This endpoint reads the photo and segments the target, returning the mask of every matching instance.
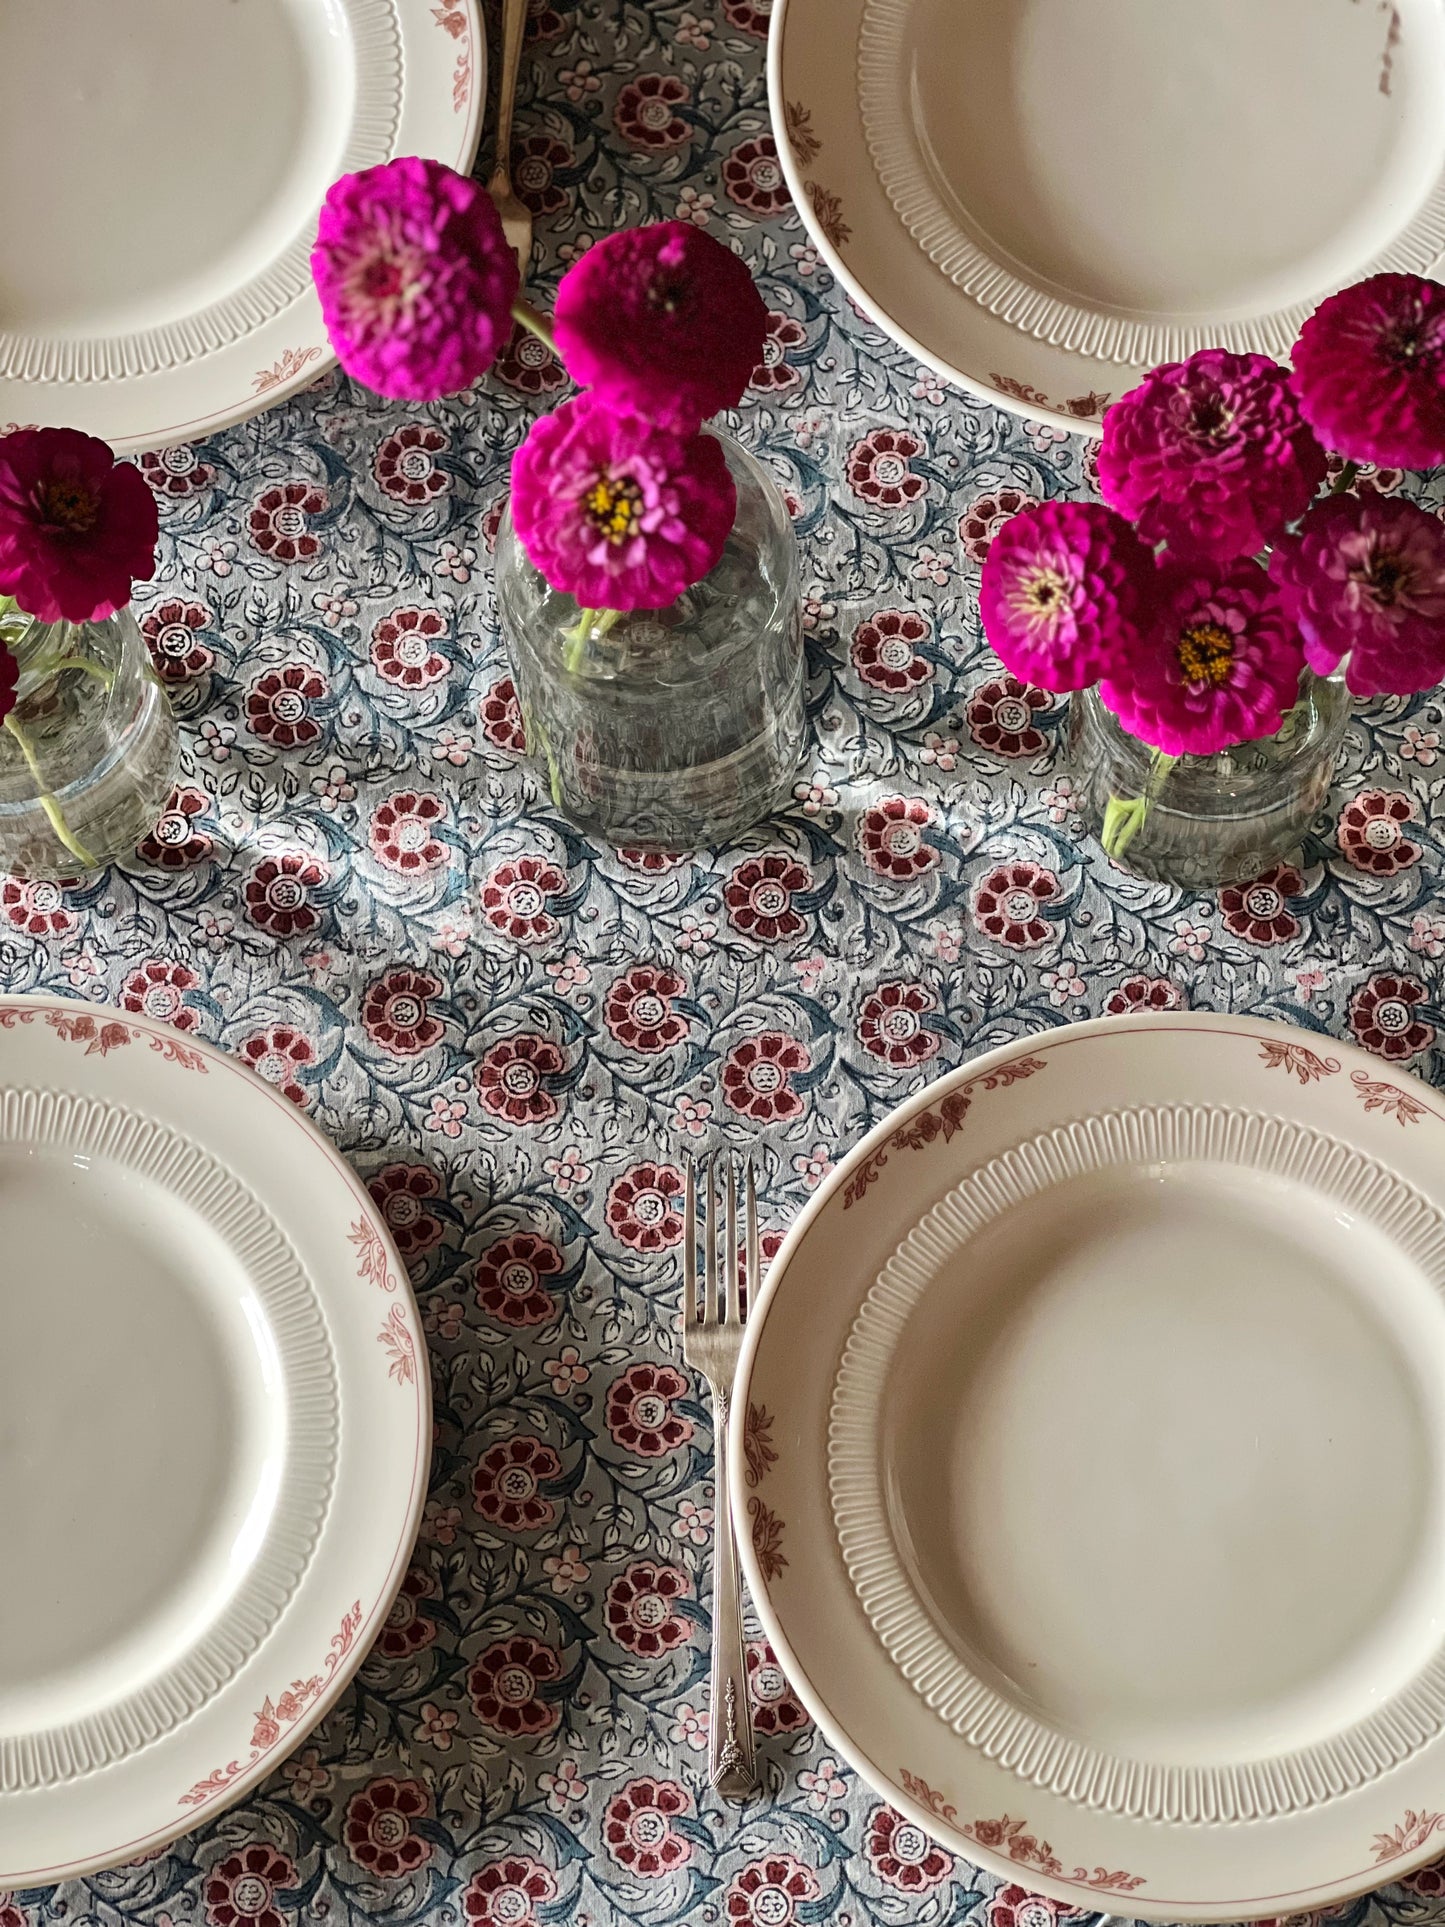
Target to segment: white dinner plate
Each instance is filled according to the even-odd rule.
[[[790,188],[822,252],[857,300],[903,345],[966,390],[1035,418],[1085,430],[1150,367],[1210,345],[1287,357],[1302,320],[1326,294],[1383,268],[1431,274],[1445,251],[1445,9],[1435,0],[1041,0],[782,0],[774,15],[769,65],[772,112]]]
[[[475,0],[65,0],[4,0],[0,15],[4,110],[0,117],[0,424],[79,427],[127,453],[190,441],[265,409],[314,379],[332,360],[308,264],[321,200],[337,176],[405,154],[442,159],[466,172],[476,152],[486,88],[485,41]]]
[[[334,1702],[377,1635],[404,1575],[425,1494],[432,1430],[425,1347],[407,1277],[366,1187],[275,1084],[204,1044],[141,1015],[44,998],[0,997],[0,1522],[0,1891],[34,1887],[135,1858],[186,1831],[270,1772]]]
[[[782,1664],[831,1741],[902,1815],[888,1850],[926,1886],[931,1834],[956,1854],[1074,1905],[1167,1921],[1296,1914],[1384,1884],[1445,1851],[1445,1110],[1431,1089],[1349,1045],[1247,1018],[1186,1015],[1095,1021],[1006,1044],[920,1091],[836,1168],[786,1239],[747,1339],[736,1398],[747,1419],[733,1461],[747,1579]]]

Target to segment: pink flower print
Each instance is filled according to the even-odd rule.
[[[398,1057],[415,1056],[435,1045],[443,1037],[443,1022],[432,1014],[429,1001],[442,995],[444,986],[439,978],[427,971],[403,968],[385,974],[366,988],[361,1007],[361,1021],[369,1037],[389,1054]]]
[[[454,1711],[442,1708],[432,1701],[423,1701],[420,1710],[421,1718],[412,1735],[418,1743],[430,1745],[442,1751],[449,1751],[454,1733],[459,1721],[459,1715]]]
[[[188,1032],[196,1029],[200,1014],[184,1001],[186,993],[196,988],[199,982],[196,972],[186,965],[162,959],[152,959],[127,978],[119,1001],[123,1009]]]
[[[796,271],[804,278],[808,278],[819,269],[821,259],[816,248],[813,244],[805,242],[792,244],[789,249],[790,256],[795,263]]]
[[[924,442],[910,431],[879,428],[862,438],[849,450],[845,471],[850,488],[858,498],[877,507],[892,511],[907,509],[927,491],[927,480],[911,468],[911,461],[924,452]]]
[[[913,397],[936,407],[943,404],[945,397],[943,386],[937,375],[930,369],[922,368],[911,390]]]
[[[1195,923],[1188,918],[1177,919],[1174,926],[1175,934],[1168,944],[1172,953],[1189,957],[1193,962],[1203,961],[1206,946],[1210,940],[1212,933],[1209,926]]]
[[[746,140],[733,150],[723,163],[722,176],[724,189],[730,198],[759,218],[766,218],[778,213],[790,205],[790,199],[774,139],[769,133]]]
[[[934,813],[922,798],[891,796],[870,807],[859,820],[859,846],[870,869],[898,881],[910,881],[938,865],[939,851],[924,839],[923,831],[931,825]]]
[[[709,919],[700,919],[687,912],[681,919],[675,942],[679,950],[697,957],[705,956],[712,948],[717,932],[717,925]]]
[[[603,1818],[603,1841],[612,1857],[632,1872],[645,1879],[658,1879],[672,1874],[692,1858],[693,1842],[673,1825],[675,1817],[694,1813],[693,1797],[681,1783],[645,1777],[630,1781],[608,1802]]]
[[[343,588],[339,585],[330,592],[315,592],[312,598],[313,606],[321,613],[323,621],[328,628],[335,630],[344,622],[357,615],[359,606],[355,600],[346,594]]]
[[[810,1052],[798,1039],[779,1032],[764,1032],[735,1046],[724,1060],[721,1077],[724,1100],[734,1110],[761,1123],[786,1120],[801,1114],[805,1103],[792,1086],[792,1077],[811,1068]]]
[[[328,813],[333,813],[341,804],[355,799],[356,789],[345,766],[340,764],[334,764],[311,780],[310,789]]]
[[[436,1336],[453,1343],[460,1335],[465,1325],[465,1309],[460,1303],[454,1301],[440,1304],[430,1303],[423,1312],[423,1328],[429,1336]]]
[[[1036,948],[1048,943],[1057,933],[1056,926],[1041,914],[1041,906],[1059,896],[1059,881],[1052,871],[1032,863],[1021,861],[992,869],[975,888],[972,911],[974,923],[981,933],[996,942],[1014,949]]]
[[[647,1458],[659,1458],[678,1450],[692,1439],[694,1429],[690,1418],[675,1409],[678,1401],[690,1395],[689,1383],[675,1367],[645,1363],[632,1365],[610,1384],[606,1398],[605,1421],[614,1442],[626,1451]]]
[[[792,1160],[793,1167],[803,1179],[807,1189],[814,1190],[834,1167],[825,1145],[817,1143],[809,1153],[796,1154]]]
[[[691,89],[676,74],[644,74],[619,89],[614,108],[614,123],[625,141],[644,150],[664,151],[684,144],[691,136],[691,126],[676,110],[691,105]]]
[[[1316,991],[1323,989],[1327,981],[1324,971],[1317,969],[1307,968],[1293,972],[1293,980],[1303,1002],[1309,1002]]]
[[[1418,911],[1412,919],[1411,933],[1407,941],[1410,948],[1433,959],[1445,954],[1445,917],[1434,916]]]
[[[558,1157],[546,1159],[543,1167],[558,1191],[565,1191],[576,1185],[585,1183],[591,1177],[591,1167],[584,1162],[580,1147],[572,1145],[565,1148]]]
[[[799,1783],[808,1798],[809,1804],[821,1811],[847,1795],[847,1780],[836,1761],[825,1756],[819,1763],[816,1771],[805,1771],[799,1775]]]
[[[315,484],[295,481],[267,488],[257,499],[248,515],[248,531],[251,542],[260,552],[283,564],[310,560],[320,551],[320,540],[310,526],[310,518],[326,511],[328,499],[325,489]]]
[[[938,587],[946,586],[950,578],[952,567],[951,559],[927,546],[921,548],[909,572],[912,579],[927,581]]]
[[[894,1069],[911,1069],[935,1056],[941,1047],[940,1034],[923,1024],[924,1017],[937,1008],[937,997],[924,985],[916,982],[894,981],[883,983],[862,1002],[857,1024],[857,1036],[865,1049]]]
[[[291,1789],[294,1797],[303,1804],[308,1800],[326,1792],[332,1784],[332,1773],[321,1764],[318,1749],[310,1747],[284,1764],[281,1770]],[[3,1917],[0,1917],[0,1927],[3,1927]]]
[[[1434,764],[1438,758],[1440,747],[1440,733],[1434,730],[1424,731],[1414,724],[1409,724],[1404,729],[1399,753],[1403,760],[1413,760],[1423,767],[1428,767]]]
[[[462,1524],[462,1514],[460,1508],[453,1506],[442,1507],[437,1501],[430,1501],[425,1508],[422,1536],[431,1542],[444,1546],[450,1546],[456,1542],[458,1531]],[[458,1320],[457,1329],[449,1335],[453,1338],[458,1337],[461,1327]],[[462,1307],[458,1305],[450,1308],[458,1313],[462,1312]]]
[[[581,59],[571,68],[560,70],[557,77],[569,100],[575,103],[580,101],[590,94],[600,91],[602,80],[593,72],[590,60]]]
[[[64,884],[50,880],[28,881],[8,876],[0,884],[0,912],[12,927],[30,936],[48,938],[63,936],[76,926],[77,915],[64,904]]]
[[[559,1763],[555,1774],[540,1775],[538,1784],[547,1797],[549,1806],[559,1812],[565,1812],[569,1807],[584,1805],[588,1797],[588,1784],[582,1777],[577,1761],[565,1759]]]
[[[492,1115],[510,1123],[529,1126],[542,1123],[556,1115],[559,1107],[548,1082],[564,1073],[566,1061],[560,1048],[551,1040],[535,1034],[517,1034],[494,1045],[484,1055],[475,1074],[483,1107]]]
[[[829,968],[828,960],[818,953],[814,953],[806,957],[795,960],[793,967],[800,980],[800,986],[805,994],[812,995]]]
[[[951,736],[943,736],[934,731],[925,735],[923,746],[919,752],[920,761],[926,764],[936,765],[944,773],[956,770],[959,750],[958,740]]]
[[[214,652],[198,639],[214,620],[211,610],[202,603],[179,598],[168,598],[141,616],[139,624],[153,668],[164,683],[175,685],[204,675],[214,665]]]
[[[674,1536],[688,1543],[701,1546],[709,1543],[715,1515],[711,1507],[698,1507],[693,1501],[684,1499],[679,1503],[678,1514],[673,1527]]]
[[[446,806],[441,797],[426,791],[402,791],[391,796],[374,811],[369,832],[371,849],[384,865],[403,874],[414,874],[443,865],[447,859],[447,848],[435,832],[446,816]]]
[[[142,476],[159,497],[173,501],[181,500],[209,489],[215,481],[215,470],[211,465],[200,460],[192,446],[182,445],[168,449],[141,454],[139,465]]]
[[[615,1179],[608,1191],[605,1212],[606,1223],[626,1245],[635,1250],[653,1252],[678,1244],[683,1236],[683,1220],[679,1208],[684,1186],[681,1172],[674,1166],[649,1161],[637,1164]]]
[[[250,732],[280,749],[306,746],[321,737],[321,727],[312,713],[313,706],[327,698],[328,685],[323,675],[306,664],[294,663],[264,673],[252,684],[245,701],[245,720]]]
[[[748,385],[776,399],[782,398],[801,386],[803,378],[801,370],[787,358],[788,352],[806,346],[806,331],[800,322],[790,315],[770,310],[762,360],[753,370]]]
[[[836,808],[839,801],[839,792],[816,777],[811,781],[801,781],[794,785],[793,795],[800,804],[805,815],[814,817]]]
[[[800,934],[806,927],[806,917],[794,907],[793,897],[812,888],[813,878],[809,869],[793,857],[773,853],[748,859],[734,869],[723,891],[723,901],[729,920],[739,932],[763,942],[785,941]]]
[[[460,1137],[466,1115],[466,1104],[459,1100],[450,1100],[440,1093],[433,1093],[430,1109],[424,1123],[424,1128],[453,1140]]]
[[[457,544],[451,541],[443,541],[439,546],[438,557],[433,572],[436,576],[452,581],[460,587],[471,580],[471,574],[477,558],[476,550],[470,546]]]
[[[1029,758],[1040,754],[1048,741],[1035,722],[1036,715],[1050,706],[1049,694],[1008,674],[987,681],[969,699],[966,714],[970,734],[980,746],[1007,758]]]
[[[929,932],[929,946],[937,959],[946,964],[957,963],[963,951],[963,934],[960,928],[941,924],[933,924]]]
[[[700,192],[691,185],[682,188],[673,218],[706,228],[712,211],[716,205],[715,195]]]
[[[248,1037],[240,1046],[239,1053],[243,1061],[267,1082],[278,1088],[283,1096],[296,1105],[303,1106],[307,1100],[307,1094],[296,1074],[315,1063],[315,1052],[309,1041],[291,1026],[277,1025]]]
[[[519,1231],[492,1243],[479,1259],[475,1273],[476,1300],[483,1311],[495,1321],[516,1329],[550,1322],[556,1316],[557,1302],[542,1280],[558,1275],[563,1268],[562,1256],[554,1242],[527,1231]]]
[[[700,52],[706,52],[711,44],[711,36],[715,29],[715,23],[710,19],[701,18],[689,11],[681,15],[675,34],[676,41],[680,44],[690,46]]]
[[[576,952],[567,951],[562,958],[549,961],[545,966],[548,975],[552,977],[558,990],[564,992],[584,988],[591,983],[591,968]]]
[[[791,1855],[779,1853],[749,1863],[738,1873],[726,1891],[724,1919],[727,1927],[795,1927],[799,1905],[818,1899],[820,1888],[815,1872]]]
[[[283,1908],[276,1898],[277,1892],[296,1888],[300,1880],[293,1860],[265,1843],[255,1842],[219,1862],[205,1880],[202,1892],[207,1921],[214,1927],[286,1927],[287,1918],[295,1918],[290,1907]]]
[[[1052,1004],[1059,1008],[1070,1000],[1084,997],[1085,985],[1074,964],[1064,960],[1056,970],[1043,972],[1041,980]]]
[[[1022,509],[1038,507],[1038,498],[1027,491],[1012,486],[979,496],[957,523],[959,540],[965,554],[971,561],[980,565],[986,560],[993,539],[1001,527]]]
[[[608,1031],[624,1047],[646,1055],[656,1055],[669,1050],[686,1038],[691,1021],[674,1007],[677,999],[686,996],[689,982],[681,973],[663,965],[638,964],[618,978],[608,989],[602,1013]]]
[[[436,644],[446,635],[447,623],[440,610],[408,605],[380,618],[372,629],[371,663],[385,680],[403,689],[417,689],[444,679],[451,664]]]
[[[235,541],[206,537],[199,565],[220,579],[227,578],[232,571],[238,550]]]
[[[929,639],[932,625],[918,612],[885,608],[856,626],[849,656],[862,681],[893,693],[906,693],[934,677],[934,666],[917,652],[917,645]]]
[[[497,866],[483,884],[480,900],[483,913],[491,926],[520,945],[545,942],[557,933],[559,924],[548,908],[550,899],[566,891],[566,875],[555,865],[537,855],[524,855]]]
[[[1225,927],[1237,936],[1255,945],[1268,946],[1290,941],[1300,934],[1301,923],[1289,908],[1289,901],[1302,893],[1304,886],[1300,873],[1291,866],[1279,865],[1251,884],[1226,887],[1220,893],[1220,907]]]
[[[320,859],[302,852],[286,852],[263,859],[248,875],[242,891],[247,918],[259,928],[280,939],[308,934],[319,925],[321,914],[314,901],[314,893],[328,882],[329,866]]]
[[[373,463],[373,475],[384,492],[393,499],[409,507],[423,506],[435,500],[451,487],[451,477],[438,464],[436,458],[450,449],[449,437],[435,426],[412,422],[386,437],[378,447]]]
[[[609,1584],[605,1595],[604,1618],[608,1632],[619,1646],[641,1657],[658,1658],[689,1639],[692,1622],[674,1609],[677,1601],[688,1597],[691,1589],[688,1577],[678,1568],[644,1560],[635,1562]]]
[[[550,1380],[554,1392],[560,1397],[584,1384],[591,1376],[590,1368],[581,1361],[579,1352],[575,1346],[564,1346],[558,1357],[545,1362],[543,1369]]]
[[[1360,794],[1345,805],[1339,817],[1337,834],[1340,850],[1352,867],[1377,876],[1391,876],[1419,861],[1422,847],[1405,833],[1404,826],[1418,819],[1416,802],[1407,794],[1372,790]]]
[[[586,1581],[591,1570],[581,1556],[582,1547],[569,1545],[558,1555],[550,1555],[543,1559],[543,1569],[548,1578],[551,1589],[555,1594],[563,1595]]]
[[[937,1886],[952,1874],[954,1863],[952,1857],[916,1825],[887,1806],[876,1808],[870,1817],[863,1848],[878,1877],[886,1883],[906,1893],[919,1893]]]
[[[674,1128],[687,1135],[696,1137],[705,1134],[712,1111],[711,1104],[683,1094],[678,1097],[673,1119]]]
[[[1131,1015],[1141,1012],[1178,1009],[1182,1005],[1183,997],[1179,987],[1167,978],[1132,975],[1124,980],[1108,997],[1104,1006],[1104,1015]]]

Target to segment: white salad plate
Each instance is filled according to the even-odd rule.
[[[139,1015],[39,997],[0,998],[0,1475],[0,1890],[27,1889],[139,1857],[186,1831],[268,1774],[335,1701],[383,1625],[405,1572],[425,1496],[432,1424],[424,1342],[406,1274],[365,1186],[281,1090],[211,1047]]]
[[[468,170],[476,150],[486,89],[485,44],[476,0],[66,0],[5,0],[0,9],[0,71],[5,80],[0,142],[0,425],[70,426],[94,433],[125,453],[194,440],[270,406],[316,378],[333,360],[308,270],[319,206],[337,176],[406,154],[436,158]]]
[[[1076,1907],[1172,1921],[1294,1915],[1385,1884],[1445,1852],[1445,1099],[1359,1048],[1250,1018],[1182,1014],[1096,1021],[1010,1042],[927,1087],[881,1124],[834,1170],[787,1237],[745,1341],[733,1468],[747,1581],[780,1662],[830,1741],[899,1813],[886,1849],[919,1892],[947,1865],[933,1844]]]
[[[1046,422],[1085,430],[1150,367],[1211,345],[1286,358],[1302,321],[1326,294],[1381,269],[1432,273],[1445,250],[1445,11],[1438,0],[946,0],[781,0],[773,15],[769,67],[772,114],[789,186],[820,250],[858,303],[918,358],[975,395]]]

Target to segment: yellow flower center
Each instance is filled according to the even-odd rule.
[[[641,491],[630,477],[600,477],[584,497],[584,504],[589,522],[613,545],[619,545],[637,534],[640,527]]]
[[[1046,564],[1041,564],[1022,579],[1018,593],[1018,600],[1024,612],[1029,616],[1046,620],[1056,615],[1067,603],[1069,595],[1069,581],[1062,573]]]
[[[43,520],[53,527],[75,535],[84,535],[90,532],[97,520],[98,504],[93,493],[77,483],[56,479],[42,484],[38,492],[38,506]]]
[[[1193,686],[1207,685],[1216,688],[1221,687],[1229,678],[1234,658],[1234,642],[1229,633],[1216,624],[1204,623],[1186,630],[1176,645],[1177,660],[1187,683]]]

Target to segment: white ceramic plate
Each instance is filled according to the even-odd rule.
[[[5,1571],[0,1646],[0,1890],[29,1888],[137,1857],[187,1830],[272,1770],[336,1699],[380,1629],[404,1574],[423,1504],[430,1450],[430,1395],[423,1338],[406,1275],[364,1185],[281,1091],[212,1048],[140,1016],[67,1002],[4,997],[0,1004],[0,1532]]]
[[[769,68],[773,115],[790,187],[818,244],[853,295],[904,346],[966,389],[1036,418],[1085,429],[1150,366],[1213,344],[1287,357],[1301,321],[1327,293],[1382,268],[1431,273],[1445,251],[1445,12],[1436,0],[1050,0],[785,0],[774,12]]]
[[[931,1834],[959,1855],[1078,1907],[1174,1921],[1292,1915],[1380,1885],[1445,1850],[1445,1107],[1432,1090],[1352,1047],[1247,1018],[1185,1015],[1091,1022],[1005,1045],[934,1084],[893,1114],[838,1167],[787,1238],[748,1336],[737,1397],[747,1416],[733,1465],[749,1585],[781,1661],[828,1737],[905,1817],[890,1846],[899,1862],[926,1860]]]
[[[320,202],[336,176],[401,155],[420,154],[468,169],[476,150],[486,89],[485,44],[475,0],[66,0],[5,0],[0,9],[0,71],[6,79],[0,130],[0,423],[77,426],[128,452],[193,440],[268,407],[313,379],[333,360],[307,266]]]

